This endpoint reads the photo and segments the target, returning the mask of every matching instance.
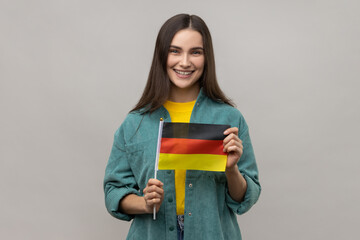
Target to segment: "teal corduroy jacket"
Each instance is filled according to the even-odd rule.
[[[163,118],[166,123],[171,121],[169,114],[165,108],[161,107],[150,114],[142,114],[138,111],[129,113],[125,120],[115,134],[113,145],[106,169],[104,181],[105,202],[108,212],[113,216],[119,219],[128,221],[133,220],[127,237],[130,240],[177,240],[177,226],[175,193],[174,170],[158,170],[157,178],[164,183],[164,200],[157,214],[157,219],[153,221],[152,214],[128,215],[119,210],[119,201],[128,194],[135,194],[142,196],[148,180],[154,177],[154,172],[159,119]],[[261,189],[258,176],[258,171],[247,125],[241,113],[237,109],[225,104],[208,99],[201,89],[193,110],[190,122],[195,123],[220,124],[227,124],[239,128],[239,137],[243,143],[244,149],[243,154],[238,163],[239,170],[247,182],[247,189],[243,202],[237,202],[232,199],[228,192],[226,176],[224,172],[214,172],[191,170],[186,171],[184,240],[230,240],[241,239],[241,234],[237,221],[236,214],[242,214],[249,210],[258,200]]]

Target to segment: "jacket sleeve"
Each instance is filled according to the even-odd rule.
[[[111,152],[105,172],[104,184],[105,202],[106,207],[109,213],[116,218],[123,220],[129,221],[135,216],[122,213],[119,209],[119,203],[122,198],[129,194],[133,193],[139,195],[138,187],[136,182],[134,176],[127,159],[125,149],[124,138],[123,125],[115,132],[114,140]]]
[[[241,173],[245,179],[247,183],[247,189],[243,201],[239,203],[239,202],[233,200],[230,195],[227,188],[226,195],[226,200],[227,204],[234,212],[238,214],[242,214],[248,211],[257,201],[260,195],[261,189],[258,177],[258,171],[254,153],[250,138],[249,131],[248,127],[243,117],[240,122],[239,133],[239,137],[242,141],[244,149],[241,157],[237,164]]]

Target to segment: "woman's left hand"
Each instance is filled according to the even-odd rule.
[[[242,141],[239,139],[238,134],[238,128],[236,127],[232,127],[234,128],[229,128],[223,132],[225,135],[229,135],[224,139],[223,144],[224,146],[223,151],[228,153],[227,161],[226,166],[226,170],[230,170],[234,169],[235,165],[237,169],[237,163],[242,155],[243,153],[243,148]]]

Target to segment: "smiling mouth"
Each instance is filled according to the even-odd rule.
[[[189,76],[195,71],[182,71],[174,69],[175,73],[176,73],[185,77],[185,76]]]

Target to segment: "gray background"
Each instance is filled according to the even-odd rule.
[[[0,0],[0,230],[0,239],[125,239],[130,224],[113,218],[106,212],[102,187],[104,171],[111,148],[114,132],[140,97],[147,78],[157,33],[164,21],[175,14],[183,12],[199,15],[207,22],[213,37],[219,82],[224,92],[234,100],[248,122],[257,158],[263,190],[259,201],[247,214],[237,217],[245,239],[358,239],[360,193],[358,172],[360,168],[358,150],[360,129],[359,92],[360,34],[360,4],[358,0],[279,1],[169,1],[91,1],[87,0],[41,1]]]

